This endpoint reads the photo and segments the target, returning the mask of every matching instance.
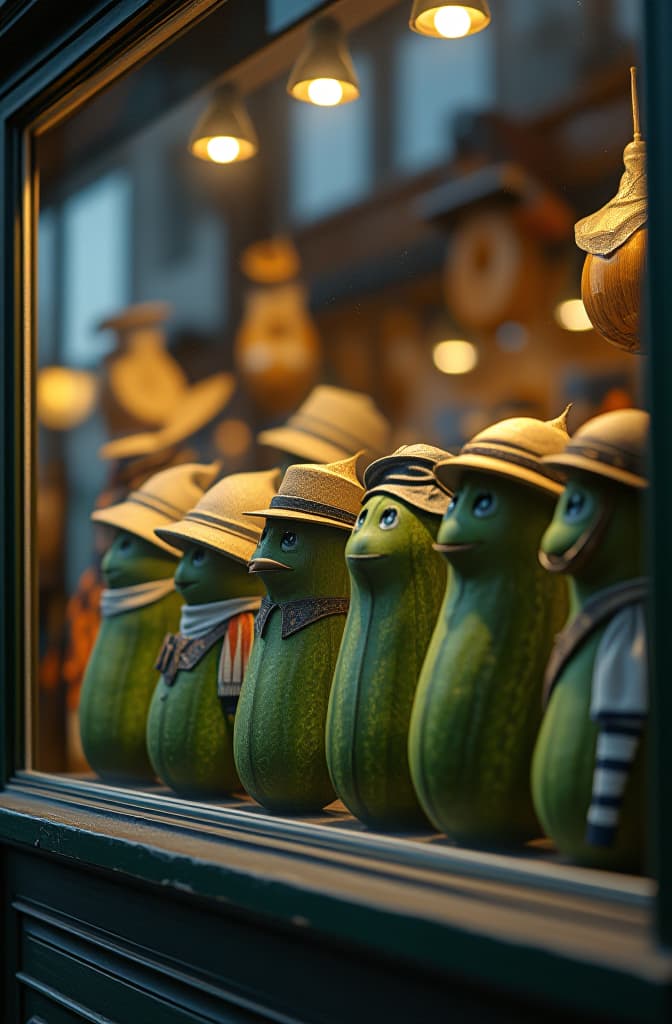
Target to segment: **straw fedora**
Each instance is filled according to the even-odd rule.
[[[259,432],[257,442],[313,463],[327,463],[337,461],[364,450],[370,461],[383,455],[389,448],[390,425],[369,396],[363,393],[331,386],[321,385],[313,389],[303,403],[284,424]]]
[[[450,493],[438,486],[434,473],[434,469],[438,462],[452,458],[451,454],[441,449],[425,444],[401,445],[394,453],[375,461],[367,467],[364,477],[366,491],[364,502],[373,494],[384,494],[399,498],[407,504],[422,511],[441,516],[445,513],[451,497]]]
[[[287,469],[278,492],[266,508],[244,513],[249,516],[300,520],[339,528],[350,531],[354,525],[358,516],[364,491],[357,474],[357,468],[361,461],[361,452],[349,458],[329,464],[294,464]]]
[[[234,474],[226,477],[208,490],[194,507],[179,521],[169,526],[164,526],[156,530],[157,536],[179,549],[186,550],[189,544],[198,544],[227,555],[240,562],[247,563],[258,545],[263,526],[244,518],[245,512],[251,504],[266,503],[271,501],[276,492],[281,476],[280,470],[274,469],[268,471]]]
[[[205,490],[214,480],[219,470],[219,463],[205,464],[188,463],[171,467],[153,475],[136,490],[132,491],[123,502],[95,511],[91,516],[91,520],[124,530],[137,536],[172,554],[179,555],[179,551],[157,537],[154,532],[155,528],[172,523],[195,505]]]
[[[544,456],[554,455],[563,451],[569,439],[566,426],[566,421],[570,406],[557,418],[550,421],[542,421],[534,418],[520,417],[503,420],[481,431],[462,447],[457,456],[439,462],[435,469],[435,475],[440,485],[448,490],[458,490],[461,474],[466,470],[477,470],[511,478],[536,489],[557,496],[564,489],[556,471],[542,462]]]
[[[578,429],[561,453],[544,457],[543,462],[557,471],[565,479],[568,469],[577,469],[590,474],[607,478],[631,487],[644,488],[648,487],[647,470],[647,455],[650,420],[648,413],[637,409],[623,409],[605,413],[588,421]]]

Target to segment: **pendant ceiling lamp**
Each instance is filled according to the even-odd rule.
[[[431,0],[414,0],[409,25],[417,33],[438,38],[461,38],[478,32],[487,27],[491,20],[491,16],[487,0]]]
[[[294,98],[320,106],[336,106],[359,98],[359,84],[343,31],[337,21],[330,17],[321,17],[311,24],[307,44],[295,63],[288,81],[287,90]]]
[[[258,150],[258,139],[254,127],[243,102],[234,85],[229,82],[217,88],[210,104],[198,121],[189,141],[189,149],[198,158],[220,164],[226,164],[245,160],[254,156]]]

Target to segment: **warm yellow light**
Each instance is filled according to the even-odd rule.
[[[591,330],[593,326],[589,318],[582,300],[578,298],[563,301],[556,306],[554,315],[557,322],[563,329],[574,332]]]
[[[434,25],[438,34],[444,38],[460,38],[469,34],[471,27],[471,18],[469,13],[465,7],[453,6],[448,7],[441,7],[437,9],[434,15]]]
[[[63,366],[51,366],[40,369],[37,380],[37,413],[40,423],[51,430],[70,430],[86,420],[93,410],[97,395],[97,377],[92,373]]]
[[[478,362],[478,351],[475,345],[467,340],[451,339],[438,342],[433,348],[433,361],[437,369],[446,374],[456,375],[468,373],[474,369]]]
[[[222,164],[227,164],[233,162],[239,157],[241,148],[238,139],[231,136],[216,136],[209,139],[206,146],[208,157],[214,162]]]
[[[339,104],[343,97],[343,89],[341,83],[335,79],[327,78],[319,78],[310,82],[307,89],[309,99],[313,104],[321,106],[334,106]]]

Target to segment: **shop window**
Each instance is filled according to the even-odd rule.
[[[312,11],[318,4],[319,0],[266,0],[266,21],[268,33],[277,33],[290,26],[296,21]]]

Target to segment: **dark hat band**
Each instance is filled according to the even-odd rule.
[[[370,465],[365,474],[365,485],[367,489],[363,502],[374,494],[386,493],[406,500],[409,505],[443,516],[450,497],[437,484],[433,469],[435,462],[431,459],[412,461],[401,458],[395,461],[384,459]]]
[[[298,432],[353,453],[369,445],[361,438],[350,434],[341,428],[312,416],[302,413],[291,417],[287,422],[286,427],[298,431]],[[308,421],[306,426],[300,421]]]
[[[232,520],[207,514],[201,511],[192,510],[184,517],[184,521],[206,526],[224,533],[233,534],[257,543],[261,532],[260,529],[255,530]]]
[[[183,509],[176,506],[155,495],[140,491],[133,491],[126,500],[131,503],[138,504],[147,508],[173,521],[182,517],[184,513]]]
[[[270,509],[305,513],[309,515],[314,515],[334,520],[353,527],[358,515],[329,505],[298,497],[286,495],[276,495],[270,501]]]
[[[554,481],[558,482],[557,474],[542,464],[538,458],[529,458],[514,451],[482,445],[466,445],[458,455],[480,455],[507,463],[513,464]]]
[[[581,444],[575,441],[566,447],[564,453],[583,457],[644,478],[646,474],[646,468],[644,460],[641,456],[613,448],[592,443]]]

